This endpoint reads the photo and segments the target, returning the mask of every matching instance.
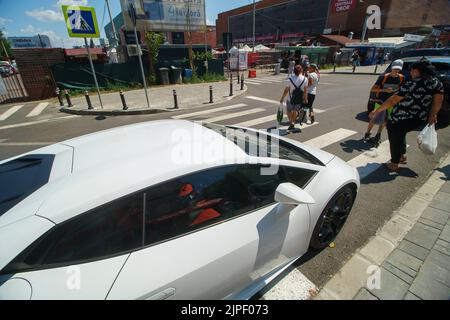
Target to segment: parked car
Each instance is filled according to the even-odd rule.
[[[187,121],[166,120],[143,123],[109,130],[66,141],[0,162],[0,293],[0,299],[249,299],[311,248],[321,249],[327,247],[340,231],[349,215],[361,184],[357,170],[333,155],[298,142],[263,131],[199,124]]]
[[[16,68],[7,61],[0,61],[0,75],[4,77],[8,77],[8,76],[16,74],[18,72]]]
[[[445,91],[444,103],[440,112],[438,115],[438,126],[446,126],[450,125],[450,57],[425,57],[435,66],[437,73],[437,78],[443,82]],[[421,56],[419,57],[414,57],[401,59],[404,61],[403,73],[408,81],[410,78],[409,68],[413,63],[418,61],[424,57]],[[377,95],[371,92],[367,106],[368,113],[372,112],[374,108],[374,101]],[[391,65],[386,69],[385,73],[391,72]]]

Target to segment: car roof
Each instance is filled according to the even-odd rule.
[[[97,206],[146,188],[157,183],[196,171],[200,171],[211,167],[246,162],[248,158],[247,154],[233,143],[217,133],[193,122],[182,120],[161,120],[126,126],[91,134],[66,141],[25,154],[36,155],[50,154],[55,156],[51,175],[48,183],[0,217],[0,227],[35,214],[57,223],[62,222]],[[5,163],[17,157],[0,162]],[[187,158],[183,159],[184,154]]]
[[[403,58],[399,59],[402,60],[407,63],[419,61],[423,58],[425,57],[427,59],[432,63],[450,63],[450,57],[444,56],[424,56],[418,55],[420,56]]]

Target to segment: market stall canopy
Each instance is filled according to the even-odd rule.
[[[235,53],[238,52],[238,48],[234,46],[229,50],[230,55],[231,53]]]
[[[270,51],[271,49],[263,45],[259,45],[255,46],[255,51],[259,52],[262,51]]]
[[[240,50],[243,50],[247,52],[251,52],[252,50],[252,48],[247,45],[246,45]]]

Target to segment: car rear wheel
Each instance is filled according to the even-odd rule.
[[[330,245],[335,239],[343,227],[352,209],[356,195],[355,191],[350,186],[346,186],[337,193],[330,201],[327,205],[319,218],[311,238],[310,246],[312,249],[321,250]]]

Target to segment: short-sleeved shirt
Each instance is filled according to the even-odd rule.
[[[313,73],[309,73],[308,76],[309,79],[312,80],[310,85],[308,87],[308,93],[314,95],[318,94],[317,93],[317,86],[319,82],[319,75],[315,72],[311,72]]]
[[[397,94],[399,96],[404,97],[404,99],[394,107],[391,116],[391,121],[394,123],[410,120],[416,120],[427,121],[433,103],[434,95],[444,93],[443,83],[434,77],[427,78],[421,77],[407,82],[402,86]]]
[[[303,93],[306,86],[307,88],[308,82],[307,78],[302,75],[296,76],[297,75],[293,75],[285,81],[286,85],[286,87],[289,87],[289,94],[288,101],[290,102],[293,91],[294,92],[295,88],[296,85],[298,89],[301,85],[301,90]],[[292,79],[293,83],[294,81],[295,86],[293,84],[289,79]]]
[[[393,92],[392,93],[384,92],[379,93],[378,97],[377,98],[383,102],[387,101],[388,99],[398,91],[401,85],[404,85],[401,81],[402,78],[400,76],[396,77],[384,75],[383,75],[378,78],[378,79],[375,85],[382,89],[392,88]],[[385,83],[384,80],[386,77],[387,76]]]

